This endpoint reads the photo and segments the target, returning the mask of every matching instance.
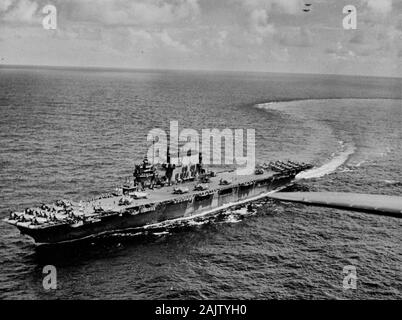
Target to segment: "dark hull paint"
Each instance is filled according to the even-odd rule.
[[[37,244],[50,244],[74,241],[102,235],[112,234],[134,230],[139,230],[163,222],[182,218],[189,219],[194,216],[202,215],[203,213],[207,214],[212,211],[216,212],[221,207],[227,205],[236,205],[236,203],[262,195],[270,191],[276,190],[285,187],[294,179],[294,175],[288,176],[271,178],[263,183],[259,182],[254,185],[246,186],[235,186],[224,194],[215,193],[202,198],[193,197],[184,202],[162,205],[151,211],[139,213],[133,215],[128,212],[124,212],[103,218],[99,221],[88,223],[78,227],[74,227],[70,225],[61,225],[50,228],[38,229],[19,228],[22,234],[26,234],[33,238]]]

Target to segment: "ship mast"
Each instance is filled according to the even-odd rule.
[[[152,144],[153,151],[152,156],[152,163],[154,166],[155,162],[155,137],[153,137]]]

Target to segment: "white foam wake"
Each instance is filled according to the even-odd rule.
[[[355,151],[354,145],[346,145],[344,150],[337,155],[328,162],[321,166],[301,173],[296,176],[296,179],[304,179],[319,178],[334,172],[341,166],[347,162],[349,158]]]
[[[338,141],[342,150],[336,155],[328,162],[319,167],[303,172],[296,176],[296,179],[305,179],[318,178],[330,174],[334,172],[341,166],[347,162],[351,155],[355,152],[356,148],[353,144],[346,144],[342,141]],[[327,99],[314,99],[310,100],[302,100],[286,101],[272,102],[257,104],[256,107],[262,109],[266,109],[275,110],[292,114],[295,106],[302,104],[307,104],[310,102],[327,101]],[[306,121],[310,121],[320,123],[319,121],[309,120],[301,112],[297,112],[297,117]],[[289,109],[290,106],[294,106],[293,107]],[[328,125],[323,125],[326,127]],[[300,110],[300,107],[297,108]]]

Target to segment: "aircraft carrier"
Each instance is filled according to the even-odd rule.
[[[165,223],[202,216],[212,215],[221,209],[252,201],[265,196],[271,191],[280,189],[290,184],[297,174],[312,167],[313,165],[288,161],[284,162],[278,161],[257,166],[253,174],[247,175],[237,175],[235,170],[215,172],[205,168],[202,164],[202,155],[198,163],[193,165],[176,165],[169,162],[161,165],[152,165],[146,157],[141,164],[135,166],[132,178],[123,185],[109,194],[102,195],[96,198],[78,202],[66,200],[59,200],[51,204],[45,204],[32,208],[28,208],[21,212],[13,212],[4,221],[17,227],[22,234],[32,237],[37,244],[51,244],[68,242],[117,233],[135,231]]]

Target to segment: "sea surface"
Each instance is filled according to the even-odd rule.
[[[301,175],[292,190],[356,192],[402,196],[402,79],[316,75],[156,71],[139,70],[133,71],[1,67],[0,74],[0,218],[6,217],[10,211],[63,198],[77,200],[108,192],[131,174],[134,164],[142,159],[148,149],[147,134],[153,128],[168,129],[170,120],[178,121],[180,128],[255,129],[257,162],[281,159],[313,162],[317,168]],[[260,299],[402,299],[402,219],[264,200],[255,204],[255,211],[230,210],[213,218],[145,233],[120,235],[77,245],[38,247],[28,238],[20,235],[16,229],[0,221],[0,299]],[[42,285],[44,265],[54,265],[57,269],[57,290],[45,291]],[[355,266],[357,274],[357,288],[347,290],[343,288],[344,266]]]

